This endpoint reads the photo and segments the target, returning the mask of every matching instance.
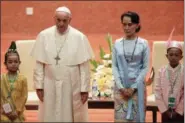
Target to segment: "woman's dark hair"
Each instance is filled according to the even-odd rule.
[[[124,17],[126,16],[131,18],[131,22],[135,24],[139,24],[140,23],[140,19],[139,15],[135,12],[129,11],[126,12],[121,15],[121,22],[122,22]],[[140,24],[136,30],[136,32],[139,32],[141,28]]]
[[[5,59],[4,64],[6,65],[8,59],[8,55],[11,53],[13,53],[17,54],[19,62],[20,62],[20,57],[18,52],[17,51],[16,45],[15,41],[12,41],[10,46],[8,50],[5,55]]]

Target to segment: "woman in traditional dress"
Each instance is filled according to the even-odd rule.
[[[116,40],[113,49],[112,63],[113,67],[113,73],[115,81],[114,97],[115,107],[115,122],[144,122],[145,120],[145,84],[144,80],[148,70],[149,54],[149,48],[147,40],[142,38],[137,35],[141,28],[140,23],[140,19],[138,14],[134,12],[129,11],[127,12],[122,14],[121,17],[121,21],[125,35],[119,39]]]

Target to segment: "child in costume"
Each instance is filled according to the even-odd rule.
[[[11,45],[5,55],[5,59],[4,63],[7,69],[7,73],[1,75],[1,117],[1,122],[24,122],[25,120],[23,113],[25,108],[25,104],[27,100],[28,90],[26,77],[18,73],[20,63],[21,63],[19,54],[16,49],[16,45],[14,41],[11,44]]]
[[[184,67],[180,62],[180,61],[183,57],[183,52],[181,43],[177,41],[171,41],[171,39],[169,39],[167,43],[167,52],[166,56],[169,62],[169,64],[159,69],[159,72],[157,80],[155,87],[155,94],[158,107],[158,108],[162,115],[162,122],[171,123],[183,123],[184,121]]]

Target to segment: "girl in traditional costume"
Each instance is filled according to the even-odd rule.
[[[28,91],[27,88],[27,81],[26,77],[20,74],[19,73],[19,66],[21,62],[20,59],[20,57],[16,49],[16,45],[14,41],[11,44],[11,45],[5,55],[5,61],[4,63],[7,69],[7,73],[1,75],[1,117],[1,121],[4,122],[24,122],[25,120],[23,113],[25,108],[25,104],[27,100]]]

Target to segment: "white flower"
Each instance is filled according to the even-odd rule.
[[[103,63],[106,68],[109,64],[108,65],[108,60],[103,60]]]
[[[112,60],[108,60],[108,64],[112,64]]]
[[[97,76],[101,75],[102,73],[103,75],[103,72],[99,70],[94,74]]]
[[[104,96],[104,92],[102,90],[100,93],[101,98],[102,97]]]
[[[110,89],[106,89],[104,93],[105,95],[105,96],[109,97],[113,94],[112,93]]]
[[[104,65],[99,65],[96,69],[96,71],[98,71],[104,68]]]
[[[106,59],[110,58],[110,54],[105,54],[104,57]]]

